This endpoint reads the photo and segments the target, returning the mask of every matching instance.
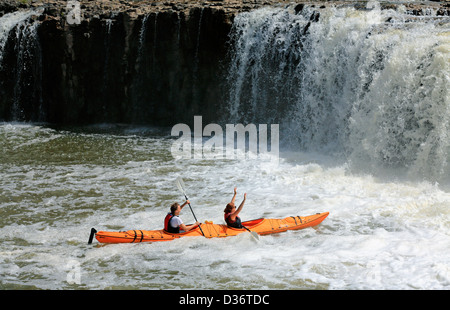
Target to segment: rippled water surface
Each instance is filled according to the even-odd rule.
[[[0,287],[4,289],[29,288],[52,289],[68,288],[193,289],[363,289],[372,288],[407,289],[446,289],[450,288],[449,239],[450,225],[449,217],[450,193],[438,184],[415,181],[401,181],[352,172],[345,164],[339,164],[331,159],[298,152],[282,153],[279,164],[264,159],[232,160],[174,160],[169,150],[173,142],[169,130],[112,125],[59,129],[37,124],[3,123],[0,127],[0,234]],[[169,242],[101,245],[96,241],[91,245],[87,244],[91,227],[103,230],[160,229],[170,205],[183,199],[175,184],[177,176],[183,177],[192,206],[198,219],[223,223],[223,209],[232,196],[234,185],[238,188],[238,203],[247,192],[247,201],[241,215],[243,219],[266,217],[276,218],[330,211],[329,217],[318,227],[266,236],[257,243],[247,234],[225,239],[186,238]],[[187,208],[181,214],[185,222],[194,222],[193,216]]]

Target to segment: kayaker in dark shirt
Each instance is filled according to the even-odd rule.
[[[244,198],[238,209],[236,210],[235,204],[235,200],[237,192],[237,188],[234,188],[234,195],[230,203],[228,203],[224,211],[224,218],[226,222],[229,227],[238,228],[243,228],[240,217],[238,217],[238,215],[242,209],[244,205],[246,198],[246,193],[244,194]]]
[[[199,222],[194,223],[196,224],[189,225],[185,225],[179,216],[180,213],[182,208],[187,204],[189,204],[189,200],[188,200],[180,206],[178,203],[173,203],[170,209],[170,213],[167,214],[164,221],[164,229],[168,232],[175,233],[179,233],[182,231],[188,231],[198,226]]]

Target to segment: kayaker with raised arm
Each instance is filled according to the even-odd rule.
[[[226,222],[229,227],[238,228],[243,228],[240,217],[238,217],[238,215],[242,209],[246,200],[246,193],[244,194],[244,198],[240,205],[238,209],[236,210],[235,204],[235,200],[237,192],[237,188],[235,186],[234,190],[234,194],[232,199],[230,203],[228,203],[224,211],[224,218]]]
[[[182,209],[185,205],[190,203],[188,199],[187,201],[180,205],[177,203],[172,204],[170,208],[170,213],[167,214],[164,221],[164,230],[171,233],[179,233],[183,231],[188,231],[196,227],[201,223],[197,222],[195,224],[189,225],[185,225],[179,216],[180,213]]]

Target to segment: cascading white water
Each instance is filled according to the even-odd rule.
[[[23,85],[28,83],[23,81],[31,75],[26,72],[32,70],[31,66],[35,66],[37,74],[36,76],[32,75],[35,78],[30,83],[37,85],[40,96],[40,102],[42,105],[42,91],[41,87],[42,75],[42,61],[40,47],[38,40],[36,40],[38,24],[34,23],[29,25],[26,24],[20,25],[16,28],[16,44],[15,48],[16,56],[16,73],[14,90],[13,115],[14,119],[21,119],[21,107],[22,93],[24,89]],[[27,62],[31,64],[30,66]]]
[[[0,18],[0,68],[1,68],[3,57],[3,53],[10,34],[10,31],[20,24],[22,24],[31,16],[36,12],[29,10],[31,11],[17,11],[12,13],[6,14]]]
[[[449,17],[436,17],[432,9],[427,12],[431,15],[419,18],[407,15],[402,6],[395,10],[381,10],[377,2],[371,2],[366,10],[358,10],[352,7],[332,7],[321,9],[306,7],[296,15],[294,8],[266,8],[238,15],[235,20],[231,36],[235,48],[232,52],[229,79],[230,118],[247,122],[270,121],[281,125],[280,139],[299,149],[343,156],[355,166],[373,171],[385,167],[406,169],[408,174],[437,180],[449,174],[448,165],[450,153],[450,99],[448,94],[450,53],[449,28]]]
[[[42,52],[37,33],[39,22],[30,20],[33,15],[38,15],[42,13],[43,9],[19,11],[13,13],[7,14],[0,18],[0,70],[7,66],[3,62],[5,57],[8,57],[8,61],[15,65],[8,69],[6,75],[11,83],[7,84],[5,80],[1,81],[2,86],[4,91],[11,91],[12,104],[10,109],[11,117],[15,120],[20,120],[24,119],[24,105],[29,104],[26,98],[31,95],[36,99],[36,109],[31,113],[35,113],[35,119],[40,120],[44,119],[42,92]]]

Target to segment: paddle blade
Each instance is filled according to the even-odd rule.
[[[259,235],[255,232],[251,232],[253,231],[250,232],[254,239],[256,239],[258,242],[260,240]]]
[[[91,228],[90,236],[89,237],[88,244],[91,244],[93,240],[94,235],[97,233],[97,232],[98,231],[93,228]]]
[[[176,182],[178,188],[185,196],[185,188],[184,183],[181,177],[177,177]]]
[[[247,230],[256,241],[259,241],[259,235],[255,232],[252,231],[246,227],[242,225],[243,228]]]

